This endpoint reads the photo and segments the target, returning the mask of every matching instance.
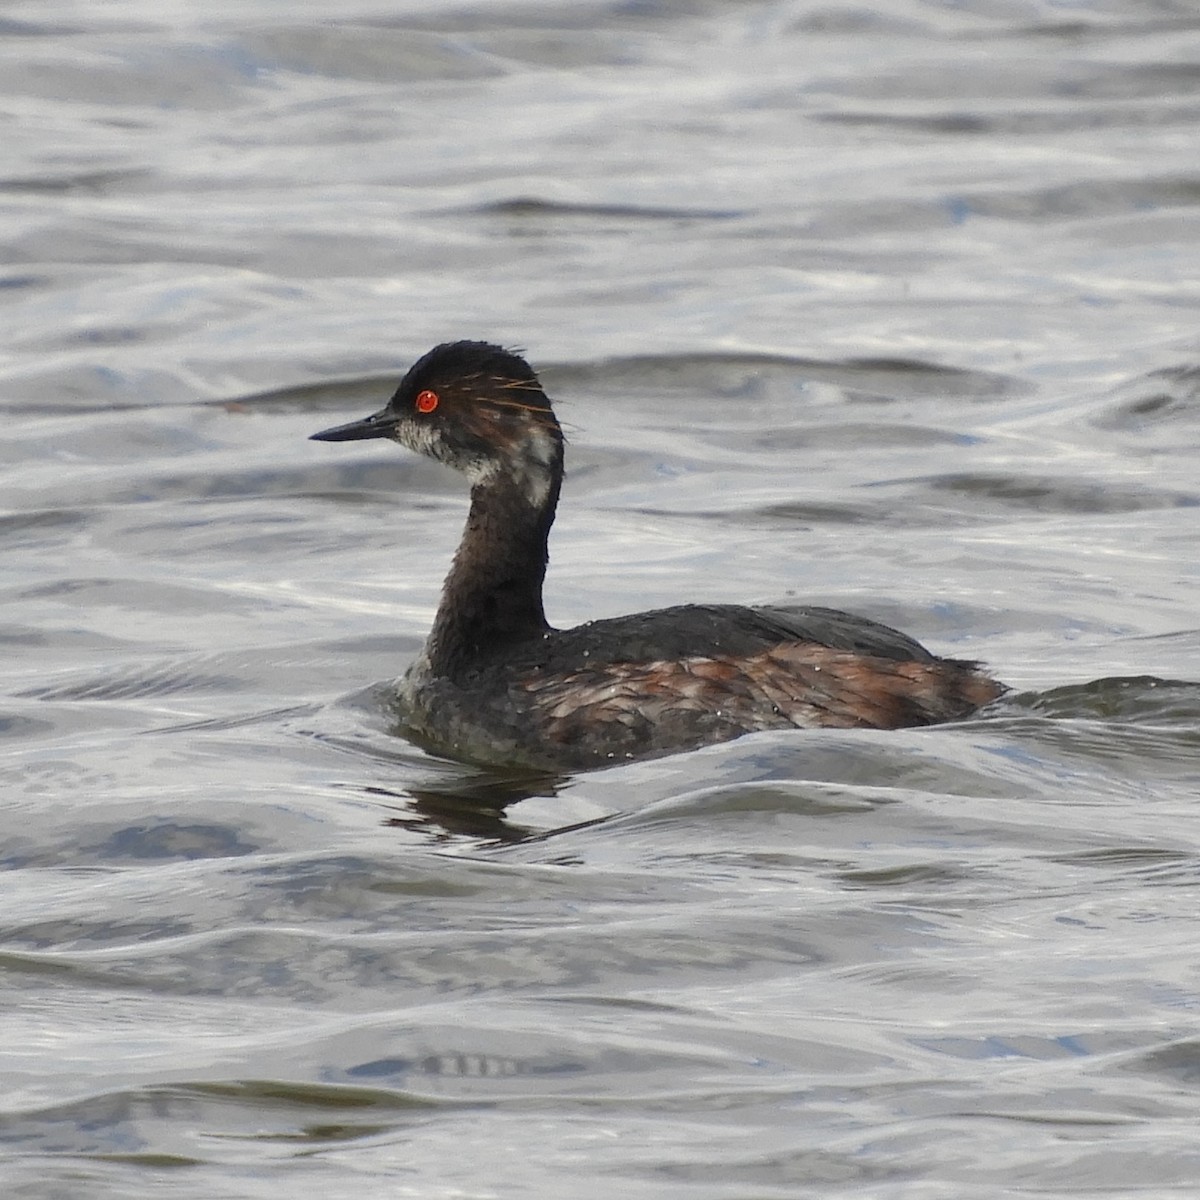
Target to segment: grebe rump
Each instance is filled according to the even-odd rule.
[[[462,341],[437,346],[412,365],[385,409],[369,417],[312,435],[323,442],[386,437],[457,469],[471,481],[470,512],[427,643],[398,686],[404,723],[419,742],[451,757],[553,770],[586,767],[690,749],[760,730],[788,728],[901,728],[963,718],[1004,690],[973,663],[937,658],[913,639],[880,623],[828,608],[807,606],[686,605],[596,621],[564,631],[547,624],[542,599],[548,540],[563,477],[563,435],[537,376],[522,357],[486,342]]]

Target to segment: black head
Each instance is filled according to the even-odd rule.
[[[474,484],[490,482],[503,474],[516,479],[529,493],[547,489],[525,486],[544,474],[555,477],[562,472],[562,435],[548,400],[532,368],[519,355],[487,342],[462,341],[437,346],[412,365],[385,408],[372,416],[311,435],[313,440],[336,441],[388,438],[466,473]]]

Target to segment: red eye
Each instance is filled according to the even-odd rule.
[[[423,390],[416,396],[415,407],[420,413],[427,414],[432,412],[438,407],[439,399],[437,393],[431,390]]]

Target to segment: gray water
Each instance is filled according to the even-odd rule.
[[[0,9],[0,402],[3,406],[0,764],[0,1193],[5,1197],[629,1198],[1195,1196],[1200,1185],[1200,785],[1200,631],[1196,535],[1200,487],[1200,14],[1194,0],[915,0],[320,4],[26,1]],[[391,733],[380,691],[421,645],[466,508],[461,479],[385,444],[313,445],[308,433],[377,408],[416,354],[458,336],[526,347],[569,428],[569,479],[553,542],[547,608],[558,625],[691,599],[830,603],[894,623],[943,653],[984,660],[1014,691],[992,714],[930,731],[766,734],[695,753],[561,779],[508,779],[431,758]]]

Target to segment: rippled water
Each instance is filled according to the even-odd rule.
[[[214,4],[7,3],[0,18],[0,262],[2,827],[0,1191],[7,1197],[805,1197],[1194,1196],[1200,1181],[1199,933],[1200,649],[1196,539],[1200,486],[1200,18],[1193,0],[578,3]],[[459,479],[386,445],[314,446],[307,434],[377,407],[413,356],[456,336],[525,346],[569,426],[569,480],[552,547],[548,608],[558,624],[689,599],[828,602],[895,623],[944,653],[986,660],[1014,692],[986,719],[923,731],[765,735],[675,758],[561,779],[500,778],[430,758],[390,733],[378,689],[420,646],[466,506]]]

